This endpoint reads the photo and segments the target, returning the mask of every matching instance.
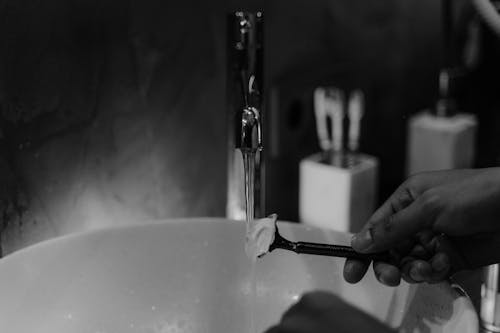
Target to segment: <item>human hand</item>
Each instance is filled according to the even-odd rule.
[[[410,283],[421,282],[440,282],[454,272],[500,262],[500,168],[489,169],[437,171],[418,174],[411,177],[399,187],[381,207],[375,212],[361,231],[352,238],[352,246],[356,251],[364,253],[388,251],[396,262],[389,263],[374,262],[373,267],[377,279],[384,284],[391,286],[399,285],[401,277]],[[369,263],[356,260],[347,260],[344,269],[344,277],[348,282],[355,283],[362,279],[368,268]]]
[[[294,305],[287,310],[283,316],[279,324],[266,331],[266,333],[325,333],[362,332],[385,333],[394,332],[396,331],[386,326],[374,318],[345,302],[336,295],[326,292],[318,291],[306,294]]]

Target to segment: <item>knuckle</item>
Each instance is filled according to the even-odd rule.
[[[435,215],[440,208],[441,206],[441,202],[442,200],[440,194],[435,191],[431,189],[431,190],[426,191],[421,197],[421,208],[426,214],[430,214],[430,216],[435,216]]]
[[[373,243],[378,244],[383,242],[386,241],[387,237],[391,234],[394,228],[395,221],[395,217],[394,215],[390,215],[385,219],[376,224],[371,226],[368,230],[370,233]]]
[[[429,181],[433,176],[436,173],[427,171],[425,172],[420,172],[409,176],[405,182],[403,184],[404,186],[410,193],[415,194],[422,193],[428,185]],[[414,199],[417,195],[413,195]]]
[[[403,184],[403,185],[405,188],[412,189],[416,188],[421,181],[422,177],[423,177],[423,173],[418,173],[410,175]]]
[[[393,212],[396,212],[403,209],[414,201],[417,197],[416,193],[418,193],[416,184],[419,180],[414,180],[416,176],[414,176],[409,178],[406,182],[401,185],[396,192],[395,199],[391,204]]]
[[[415,193],[416,192],[413,188],[407,187],[406,187],[400,196],[400,200],[402,203],[402,204],[406,206],[407,205],[414,201],[416,198],[417,197]]]

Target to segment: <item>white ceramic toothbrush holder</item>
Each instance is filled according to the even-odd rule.
[[[357,154],[355,158],[356,162],[348,167],[340,167],[323,162],[323,154],[319,153],[303,159],[300,163],[299,215],[301,223],[344,232],[358,232],[374,211],[377,197],[378,159],[369,155]]]

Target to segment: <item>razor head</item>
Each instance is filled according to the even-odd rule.
[[[270,251],[271,246],[274,242],[277,228],[276,223],[278,217],[275,213],[266,218],[254,220],[250,222],[247,226],[245,250],[247,255],[250,259],[254,260],[261,257]]]

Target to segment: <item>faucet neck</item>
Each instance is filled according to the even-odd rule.
[[[228,104],[234,118],[234,147],[244,150],[262,148],[261,114],[262,107],[262,41],[263,37],[261,13],[238,12],[229,15],[228,30]]]

